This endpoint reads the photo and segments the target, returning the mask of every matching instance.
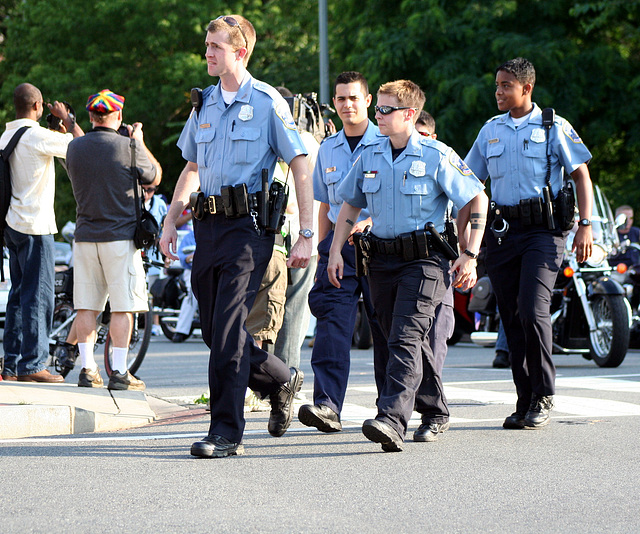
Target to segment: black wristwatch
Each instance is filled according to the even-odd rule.
[[[581,219],[578,223],[579,226],[591,226],[592,222],[588,219],[584,218],[585,219]]]
[[[466,249],[462,252],[466,255],[472,259],[476,259],[478,258],[478,254],[474,253],[468,249]]]

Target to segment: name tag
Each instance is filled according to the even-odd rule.
[[[378,172],[379,171],[365,171],[363,174],[364,178],[375,178]]]
[[[199,128],[205,129],[206,128],[210,128],[210,123],[204,123],[199,125]]]
[[[333,167],[329,167],[325,169],[325,173],[328,174],[336,171],[336,167],[334,165]]]
[[[497,138],[493,138],[495,139],[490,139],[488,142],[488,144],[494,144],[499,142],[499,139]]]

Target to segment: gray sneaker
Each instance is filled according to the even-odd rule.
[[[110,376],[108,387],[109,390],[136,390],[140,391],[145,389],[145,383],[135,377],[127,370],[124,374],[114,370]]]
[[[81,387],[98,388],[102,388],[104,384],[102,377],[101,378],[99,367],[98,367],[93,371],[87,368],[82,368],[79,375],[78,386]]]

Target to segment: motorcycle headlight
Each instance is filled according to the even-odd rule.
[[[592,248],[592,252],[590,257],[586,262],[589,266],[594,268],[599,266],[607,259],[607,254],[604,248],[598,244],[594,244]]]

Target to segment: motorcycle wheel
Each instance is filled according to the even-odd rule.
[[[153,311],[149,311],[142,313],[133,313],[134,327],[132,331],[127,360],[127,367],[131,374],[135,374],[138,370],[143,361],[150,343],[153,319]],[[111,338],[108,334],[105,344],[104,359],[105,370],[109,376],[112,372],[112,361]]]
[[[161,316],[159,320],[160,325],[165,337],[171,341],[175,333],[175,329],[177,324],[178,318],[177,316]],[[192,323],[191,332],[187,336],[187,340],[193,332],[194,327]]]
[[[589,339],[592,359],[600,367],[616,367],[620,365],[626,356],[629,344],[629,320],[627,308],[622,295],[599,295],[592,300],[591,306],[597,327],[596,331],[590,334]]]

